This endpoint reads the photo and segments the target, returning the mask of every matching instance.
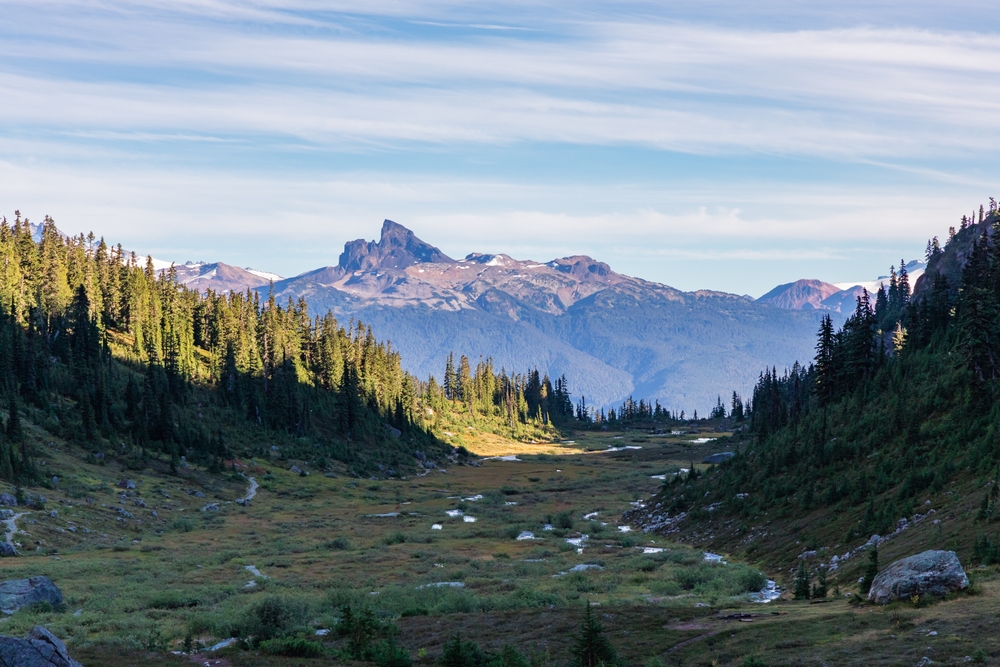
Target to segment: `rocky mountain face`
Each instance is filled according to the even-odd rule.
[[[520,373],[533,366],[553,376],[566,375],[575,398],[585,394],[589,405],[611,405],[628,396],[658,399],[667,408],[707,411],[720,395],[748,389],[764,366],[784,366],[811,358],[819,314],[780,309],[732,294],[708,291],[688,292],[616,273],[608,265],[586,256],[570,256],[546,262],[519,260],[503,254],[472,253],[460,260],[452,259],[399,224],[386,219],[379,242],[358,240],[347,243],[338,264],[273,283],[278,301],[305,296],[313,315],[331,310],[341,319],[358,318],[392,341],[409,370],[422,377],[433,374],[440,379],[448,352],[493,358],[495,364]],[[266,297],[268,285],[256,288]]]

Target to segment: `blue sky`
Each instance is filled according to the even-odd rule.
[[[9,218],[16,208],[35,220],[51,214],[66,232],[89,231],[162,259],[220,261],[292,275],[336,261],[345,240],[375,237],[383,218],[395,219],[455,257],[482,250],[541,260],[588,253],[625,273],[687,289],[710,288],[758,296],[777,284],[808,276],[833,282],[874,278],[900,259],[920,256],[927,241],[995,195],[999,164],[989,147],[1000,140],[1000,66],[988,3],[946,3],[644,2],[505,3],[273,0],[0,1],[4,37],[0,42],[0,207]]]

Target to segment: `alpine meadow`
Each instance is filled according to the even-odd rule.
[[[0,0],[0,341],[0,667],[908,667],[1000,665],[1000,204],[992,196],[1000,171],[988,148],[1000,137],[1000,79],[991,9],[981,2],[712,3],[585,0],[575,3],[282,0],[149,1]]]

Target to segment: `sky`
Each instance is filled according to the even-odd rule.
[[[455,258],[478,250],[543,261],[573,254],[590,254],[620,272],[686,289],[713,289],[758,296],[778,284],[809,277],[834,282],[872,279],[900,261],[922,257],[926,242],[996,195],[1000,165],[989,149],[1000,140],[1000,58],[996,53],[995,8],[986,2],[628,2],[505,2],[285,0],[0,0],[0,212],[12,219],[15,209],[36,222],[49,214],[64,232],[92,232],[160,260],[222,261],[290,276],[336,262],[346,240],[377,237],[383,218],[394,219]]]

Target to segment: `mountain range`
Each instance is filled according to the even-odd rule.
[[[607,264],[580,254],[544,262],[516,259],[504,254],[473,253],[455,260],[399,224],[386,219],[378,241],[355,240],[346,244],[337,264],[272,282],[263,273],[217,263],[176,266],[178,280],[198,290],[257,290],[265,299],[271,289],[279,302],[305,298],[313,315],[331,310],[341,320],[359,320],[371,325],[401,353],[405,367],[420,377],[435,375],[440,381],[449,352],[468,355],[473,364],[486,356],[509,372],[522,372],[535,367],[553,377],[565,374],[575,397],[585,396],[589,405],[609,406],[629,396],[657,400],[668,409],[706,412],[722,393],[750,388],[764,366],[784,367],[811,356],[819,314],[778,308],[746,297],[714,291],[687,292],[614,272]]]
[[[173,267],[178,281],[193,289],[221,292],[255,290],[265,299],[271,289],[280,303],[305,298],[313,315],[331,311],[341,320],[358,320],[370,325],[402,355],[405,368],[420,377],[442,376],[448,353],[467,354],[473,364],[487,356],[510,373],[536,368],[554,377],[565,374],[575,397],[585,396],[589,405],[610,407],[628,396],[657,400],[667,409],[708,411],[720,394],[748,390],[764,367],[787,367],[797,360],[811,359],[819,316],[830,313],[838,321],[852,310],[862,288],[876,289],[879,281],[831,284],[816,280],[801,280],[778,287],[758,299],[714,291],[683,292],[668,286],[620,274],[601,261],[579,254],[543,262],[516,259],[504,254],[473,253],[456,260],[396,222],[385,220],[378,241],[348,241],[336,265],[322,267],[290,278],[222,263],[191,262]],[[908,263],[912,285],[923,270],[922,263]],[[170,264],[156,261],[155,268],[165,271]]]

